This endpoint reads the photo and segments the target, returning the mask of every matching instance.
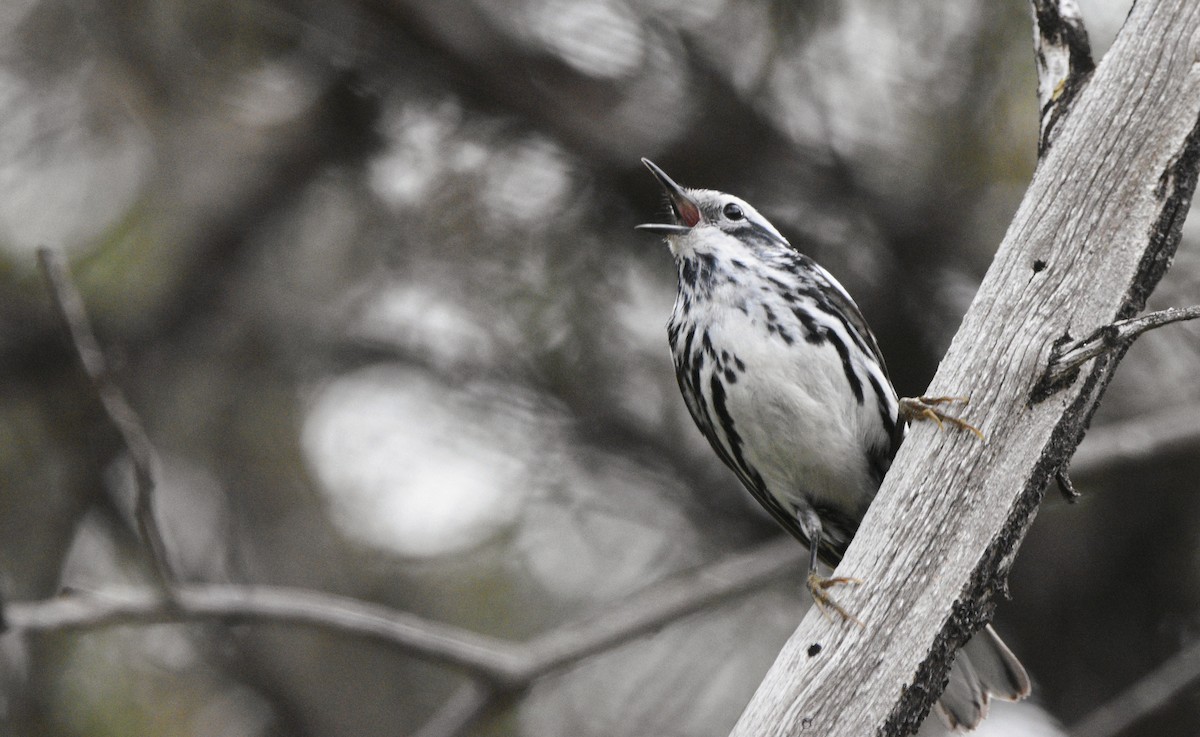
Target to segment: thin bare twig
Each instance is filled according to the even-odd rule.
[[[1044,383],[1053,384],[1063,379],[1088,361],[1110,351],[1127,345],[1147,331],[1172,323],[1200,318],[1200,305],[1184,308],[1170,308],[1115,322],[1102,326],[1084,338],[1061,348],[1052,355]]]
[[[162,591],[169,597],[172,576],[162,535],[155,518],[153,506],[153,494],[156,479],[157,455],[140,419],[114,380],[109,364],[92,329],[81,294],[71,278],[65,260],[59,252],[48,247],[40,247],[38,251],[39,264],[51,296],[63,320],[82,366],[102,404],[108,417],[128,452],[133,468],[136,494],[134,512],[139,533],[149,546],[152,568]]]
[[[1200,678],[1200,642],[1194,642],[1188,646],[1106,704],[1096,709],[1072,727],[1069,734],[1073,737],[1113,737],[1168,703]]]

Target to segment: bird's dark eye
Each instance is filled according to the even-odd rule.
[[[723,212],[726,218],[736,221],[744,219],[745,215],[741,207],[737,204],[732,202],[725,205]]]

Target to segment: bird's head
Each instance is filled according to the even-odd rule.
[[[685,189],[672,180],[662,169],[644,157],[643,162],[664,189],[671,211],[673,223],[638,224],[637,229],[665,235],[673,254],[678,257],[713,251],[722,247],[755,249],[764,245],[790,247],[789,243],[769,221],[741,198],[712,190]]]

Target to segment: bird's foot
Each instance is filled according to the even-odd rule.
[[[848,612],[831,597],[826,591],[832,587],[839,585],[859,585],[863,583],[861,579],[846,577],[824,577],[812,570],[807,577],[807,587],[816,605],[828,621],[833,621],[830,611],[834,612],[845,621],[849,621],[863,627],[863,623]]]
[[[939,405],[954,404],[965,405],[969,403],[969,397],[953,397],[945,396],[933,397],[922,396],[914,398],[906,397],[899,400],[899,413],[902,419],[911,422],[926,420],[933,420],[941,430],[948,424],[959,429],[971,432],[981,441],[985,439],[980,430],[957,417],[946,413],[939,409]]]

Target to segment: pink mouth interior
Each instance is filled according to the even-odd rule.
[[[673,202],[679,215],[679,220],[688,227],[692,227],[696,226],[700,219],[700,213],[698,208],[690,202],[683,200],[677,200]]]

